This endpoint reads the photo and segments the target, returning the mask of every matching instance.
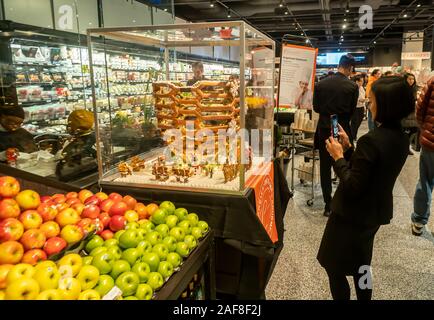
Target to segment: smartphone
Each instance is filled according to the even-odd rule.
[[[338,138],[339,136],[338,115],[334,114],[332,115],[331,116],[331,134],[334,138]]]

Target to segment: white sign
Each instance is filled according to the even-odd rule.
[[[431,52],[402,52],[401,57],[402,60],[427,60],[431,58]]]
[[[58,20],[58,28],[62,30],[73,30],[73,10],[72,6],[66,4],[59,7],[58,13],[61,15]]]

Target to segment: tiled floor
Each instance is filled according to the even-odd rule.
[[[372,266],[374,283],[373,299],[434,299],[434,237],[430,234],[426,234],[422,237],[416,237],[411,234],[410,227],[410,215],[413,204],[412,198],[418,177],[418,164],[419,154],[414,155],[409,157],[397,181],[394,191],[394,218],[390,225],[382,226],[376,236]],[[266,299],[331,299],[327,276],[325,272],[316,260],[316,255],[327,219],[322,215],[323,206],[320,188],[318,186],[314,207],[306,207],[309,191],[308,187],[297,186],[294,198],[290,200],[285,218],[285,227],[284,246],[266,291]],[[433,214],[430,219],[429,228],[434,231],[434,209],[432,209]],[[355,298],[353,289],[351,298]],[[362,129],[366,130],[366,122]]]

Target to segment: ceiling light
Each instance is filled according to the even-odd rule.
[[[279,5],[279,7],[284,7],[284,3],[282,0]]]
[[[310,42],[309,39],[305,39],[307,40],[304,42],[309,43]]]
[[[289,14],[288,11],[285,11],[285,15],[288,15]]]
[[[346,13],[349,13],[350,10],[348,9],[346,9]]]
[[[213,1],[210,2],[210,7],[213,8],[214,8],[215,5]]]
[[[348,20],[345,18],[344,21],[345,22]]]
[[[303,33],[300,33],[301,36],[303,36]]]
[[[378,42],[374,41],[374,45],[375,44]]]
[[[406,14],[405,13],[403,17],[406,18],[409,16]]]
[[[231,12],[232,11],[228,10],[227,15],[228,18],[231,18]]]
[[[342,27],[342,29],[346,29],[347,25],[345,24],[343,24]]]
[[[166,12],[169,10],[166,8],[163,10]]]
[[[418,9],[421,5],[422,4],[417,4]]]

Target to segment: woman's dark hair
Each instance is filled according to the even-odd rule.
[[[353,80],[356,82],[363,80],[364,82],[364,78],[363,75],[360,74],[355,76],[354,75]]]
[[[402,119],[406,117],[415,110],[415,102],[412,90],[402,77],[394,76],[381,78],[372,84],[372,91],[375,97],[377,109],[376,118],[375,120],[381,123],[399,123]]]
[[[14,116],[18,118],[25,119],[25,114],[24,109],[20,106],[0,106],[0,117],[1,115],[6,116]]]
[[[375,76],[376,74],[380,72],[380,69],[374,69],[371,74],[371,76]]]
[[[418,87],[416,82],[416,78],[414,74],[410,73],[405,73],[404,76],[404,78],[406,82],[406,84],[408,84],[407,80],[410,76],[413,77],[414,81],[413,85],[409,87],[412,89],[412,90],[415,101],[417,98],[417,93]]]

